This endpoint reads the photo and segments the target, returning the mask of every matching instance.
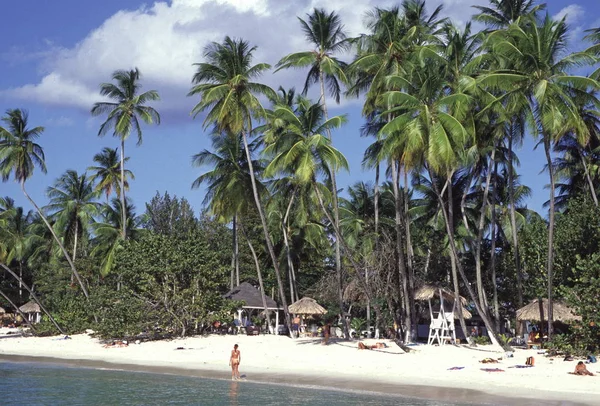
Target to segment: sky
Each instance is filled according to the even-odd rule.
[[[161,125],[143,127],[143,144],[137,147],[134,138],[127,141],[125,151],[130,158],[128,167],[137,177],[130,184],[129,195],[141,214],[145,205],[157,192],[185,197],[199,212],[204,198],[203,190],[190,190],[193,180],[208,169],[191,167],[191,155],[211,147],[209,139],[203,130],[201,118],[195,120],[188,114],[198,100],[187,96],[194,71],[193,63],[202,62],[202,50],[210,41],[221,41],[226,35],[245,39],[257,47],[254,61],[274,64],[286,54],[310,49],[305,41],[296,17],[305,17],[315,6],[338,12],[350,36],[365,32],[363,19],[366,12],[376,6],[387,7],[400,1],[347,0],[174,0],[151,3],[134,0],[83,1],[79,0],[21,0],[2,3],[3,22],[0,26],[0,113],[12,108],[28,109],[31,126],[45,126],[45,131],[38,141],[44,149],[48,173],[44,174],[37,170],[25,186],[37,204],[47,204],[46,189],[69,168],[82,173],[93,164],[92,157],[104,147],[117,148],[118,138],[96,136],[103,119],[89,115],[93,103],[102,100],[99,91],[100,83],[109,81],[113,70],[137,67],[141,71],[143,90],[156,89],[162,100],[153,106],[161,113]],[[339,106],[328,100],[330,115],[347,114],[348,123],[333,134],[335,146],[345,154],[350,164],[350,171],[338,175],[338,186],[344,188],[358,181],[373,181],[373,174],[360,168],[363,152],[372,140],[358,136],[362,122],[360,100],[343,100]],[[599,0],[547,0],[549,14],[556,18],[565,16],[572,30],[572,50],[581,49],[584,29],[600,26]],[[542,203],[548,199],[547,174],[542,172],[545,161],[542,148],[534,151],[535,142],[529,139],[519,152],[521,181],[532,188],[533,194],[527,205],[542,214]],[[474,12],[473,5],[487,5],[487,0],[427,0],[428,10],[443,4],[443,15],[450,17],[456,24],[463,25]],[[273,87],[302,88],[305,71],[291,70],[265,74],[260,81]],[[0,183],[0,196],[10,196],[20,205],[31,208],[15,182]]]

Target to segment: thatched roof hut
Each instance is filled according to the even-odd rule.
[[[34,301],[30,301],[20,307],[19,310],[20,310],[24,313],[40,313],[41,311],[40,306],[36,303]]]
[[[327,310],[318,304],[314,298],[304,297],[297,301],[288,307],[290,313],[301,315],[319,315],[326,314]]]
[[[553,303],[553,319],[564,322],[581,320],[581,316],[576,315],[572,308],[571,308],[562,302],[554,300]],[[540,313],[539,300],[537,299],[527,305],[517,310],[517,320],[540,321]],[[547,320],[548,301],[545,297],[543,300],[542,298],[543,314],[544,320]]]
[[[5,309],[1,307],[0,308],[0,314],[2,314],[6,313]]]
[[[264,307],[260,290],[256,288],[249,283],[244,282],[239,285],[223,296],[224,298],[244,302],[242,308],[249,309],[264,309]],[[270,297],[266,295],[266,300],[267,308],[271,310],[277,310],[282,308]]]
[[[441,287],[433,285],[427,284],[423,284],[415,293],[415,300],[420,301],[424,301],[433,299],[435,297],[439,297],[440,291],[445,300],[454,301],[454,292],[448,289]],[[467,301],[464,297],[461,296],[461,301],[463,305],[466,305]]]

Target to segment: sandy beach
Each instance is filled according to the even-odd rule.
[[[248,380],[271,383],[329,387],[345,390],[360,390],[433,399],[445,399],[472,403],[511,404],[518,398],[518,404],[558,404],[600,404],[600,376],[591,377],[569,375],[574,369],[576,363],[545,357],[536,350],[515,350],[513,358],[506,358],[504,353],[493,352],[484,346],[473,349],[465,347],[416,345],[410,353],[405,353],[392,342],[387,342],[388,348],[376,350],[358,350],[357,342],[333,341],[327,346],[322,346],[319,339],[303,338],[294,340],[281,336],[220,336],[194,337],[161,341],[134,343],[122,348],[105,348],[100,341],[86,334],[76,335],[67,340],[56,337],[22,337],[14,334],[6,335],[7,329],[0,331],[0,356],[7,360],[28,361],[63,362],[72,365],[179,374],[227,379],[231,376],[228,364],[230,350],[235,343],[239,344],[242,356],[240,371]],[[535,356],[535,367],[518,369],[515,365],[524,365],[528,356]],[[483,364],[478,361],[488,357],[502,360],[493,364]],[[592,364],[587,366],[592,373],[600,373],[600,364]],[[481,368],[500,368],[503,372],[486,372]],[[373,344],[376,340],[362,340],[367,344]],[[463,369],[448,370],[456,366]]]

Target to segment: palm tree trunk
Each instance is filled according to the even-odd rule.
[[[343,294],[343,283],[341,263],[340,243],[336,237],[335,246],[335,257],[337,281],[338,298],[341,314],[342,312],[343,329],[346,340],[350,340],[349,323],[345,316]],[[332,201],[335,226],[339,229],[339,208],[337,186],[335,172],[331,171],[332,192],[333,202]],[[328,120],[328,113],[325,96],[324,77],[323,71],[321,66],[319,66],[320,93],[325,122]],[[330,141],[332,141],[331,131],[327,127],[327,135]]]
[[[234,229],[234,252],[235,270],[236,286],[240,286],[240,278],[239,257],[239,237],[237,228],[237,224],[234,224],[235,228]]]
[[[380,164],[381,163],[377,162],[375,174],[374,197],[374,219],[375,235],[376,239],[375,243],[377,252],[379,249],[379,196],[380,193],[379,188],[380,168]]]
[[[89,295],[87,290],[79,274],[76,269],[74,264],[66,249],[57,236],[53,228],[43,214],[41,210],[25,190],[25,183],[23,179],[21,182],[21,187],[22,191],[31,204],[32,204],[51,233],[54,239],[59,246],[65,258],[69,264],[73,273],[75,276],[86,298],[89,299]]]
[[[288,220],[292,205],[294,201],[295,195],[297,188],[294,188],[294,191],[287,206],[286,211],[284,217],[282,221],[282,230],[286,252],[287,263],[289,276],[290,290],[290,296],[292,304],[295,300],[293,299],[298,296],[297,294],[295,282],[295,276],[293,264],[287,230],[288,226]]]
[[[409,290],[409,286],[408,275],[405,262],[404,242],[402,232],[402,214],[403,208],[398,184],[400,167],[397,161],[392,163],[392,180],[395,205],[396,250],[397,254],[397,264],[399,276],[402,286],[402,291],[398,293],[403,297],[405,321],[405,335],[403,338],[406,343],[412,342],[412,325],[411,296]]]
[[[550,199],[549,218],[548,241],[547,267],[548,299],[548,324],[547,335],[549,340],[551,338],[553,331],[552,323],[553,323],[553,267],[554,255],[553,246],[554,234],[555,212],[555,184],[552,159],[550,151],[550,140],[548,135],[544,133],[544,148],[547,161],[550,180]]]
[[[38,298],[34,293],[22,279],[7,266],[4,264],[0,263],[0,267],[1,267],[9,273],[16,279],[17,279],[22,286],[29,292],[32,299],[39,305],[41,310],[47,315],[50,321],[51,321],[61,334],[65,335],[66,334],[63,330],[57,323]]]
[[[122,227],[121,236],[124,241],[127,238],[126,233],[126,228],[127,218],[126,207],[125,188],[124,181],[125,183],[124,162],[125,156],[124,152],[125,142],[124,138],[121,138],[120,161],[121,159],[120,172],[120,184],[121,189],[120,194],[122,218],[121,219],[122,223]]]
[[[433,174],[430,168],[428,168],[434,189],[439,201],[445,224],[452,256],[454,256],[457,269],[469,294],[470,299],[472,300],[486,327],[491,341],[493,345],[500,345],[496,335],[495,328],[489,319],[486,313],[484,313],[467,277],[462,266],[458,253],[454,239],[454,235],[450,218],[450,214],[444,205],[442,197],[435,183]],[[451,203],[448,207],[452,207]],[[470,338],[466,338],[469,342]]]
[[[415,277],[413,263],[414,253],[412,243],[409,211],[408,172],[405,167],[404,174],[404,191],[403,195],[404,211],[404,218],[407,252],[407,268],[410,309],[411,309],[411,321],[412,337],[416,338],[418,336],[416,314],[416,304],[414,299],[415,287]]]
[[[454,290],[454,298],[455,308],[457,308],[457,315],[459,320],[459,324],[468,343],[471,345],[469,332],[466,325],[462,311],[462,301],[459,288],[459,279],[457,271],[460,259],[451,252],[451,260],[452,278]],[[449,239],[454,244],[454,215],[453,192],[453,187],[452,182],[453,172],[450,172],[447,177],[446,185],[448,185],[447,191],[448,199],[448,230],[449,228],[448,235]],[[444,210],[443,203],[439,203],[442,205],[442,210]],[[432,184],[434,183],[434,179],[432,178]]]
[[[74,237],[73,254],[72,259],[73,257],[73,262],[75,262],[77,253],[78,235],[78,221],[76,218],[75,225],[75,233]]]
[[[291,337],[293,337],[292,330],[291,321],[288,308],[287,300],[285,296],[285,292],[277,258],[272,243],[262,205],[256,184],[256,180],[247,138],[247,133],[243,130],[242,135],[246,156],[248,163],[248,167],[251,179],[252,188],[255,202],[262,226],[268,251],[269,251],[275,272],[278,285],[280,299],[284,309],[285,322]],[[250,128],[246,131],[250,131],[251,125]]]
[[[498,163],[494,162],[494,169],[492,189],[492,202],[491,210],[492,208],[491,219],[491,258],[490,263],[493,291],[493,297],[494,317],[496,324],[496,330],[500,332],[500,319],[497,287],[496,266],[496,250],[497,234],[496,213],[497,191],[497,179]]]
[[[244,236],[245,237],[252,255],[255,265],[257,273],[257,277],[259,282],[259,287],[260,289],[262,302],[268,327],[271,327],[271,324],[269,312],[266,300],[266,296],[262,277],[262,273],[260,268],[260,264],[256,253],[249,237],[246,233],[245,229],[242,223],[240,223],[240,227]],[[277,331],[277,326],[275,326],[275,334]]]
[[[237,259],[236,257],[237,223],[237,215],[234,214],[232,224],[232,257],[231,263],[230,280],[230,290],[233,290],[235,286],[235,272]]]
[[[19,308],[15,303],[11,301],[9,297],[1,290],[0,291],[0,295],[14,308],[15,312],[19,314],[23,319],[25,323],[29,326],[34,333],[35,333],[35,329],[32,323],[30,323],[26,316]]]
[[[482,270],[481,251],[483,239],[487,205],[492,173],[492,167],[494,166],[496,149],[496,145],[494,143],[486,176],[486,182],[480,210],[480,216],[477,233],[478,231],[475,249],[476,279],[478,295],[481,307],[487,311],[489,307],[486,294],[483,285]]]
[[[19,260],[19,299],[21,302],[22,304],[22,287],[23,283],[22,281],[23,273],[23,269],[22,260]]]
[[[513,149],[512,145],[513,139],[511,130],[508,141],[509,157],[508,179],[509,185],[508,191],[509,193],[510,215],[512,234],[512,240],[514,252],[514,261],[517,285],[517,300],[518,308],[523,307],[523,291],[519,252],[518,237],[516,221],[516,209],[514,191],[514,184]],[[517,320],[517,332],[521,333],[521,323]]]

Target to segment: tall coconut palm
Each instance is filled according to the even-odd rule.
[[[118,148],[113,149],[106,147],[100,152],[94,155],[93,160],[98,166],[89,166],[86,170],[91,172],[90,181],[96,184],[95,191],[101,191],[105,194],[107,204],[112,193],[115,192],[116,196],[121,197],[120,159],[118,153]],[[126,178],[135,179],[134,175],[131,171],[126,169],[124,172],[125,178],[124,186],[126,191],[129,190],[129,184]],[[124,160],[125,164],[131,158],[127,157]]]
[[[280,298],[283,305],[286,323],[291,333],[291,323],[281,274],[266,220],[254,170],[248,138],[252,134],[254,117],[264,118],[266,113],[258,98],[263,95],[272,100],[276,99],[277,95],[270,87],[252,81],[269,69],[270,65],[263,63],[252,65],[253,54],[257,47],[251,47],[247,41],[226,37],[222,43],[213,42],[204,49],[205,62],[196,64],[197,70],[192,79],[194,85],[188,94],[189,96],[200,95],[200,101],[191,111],[195,115],[205,112],[204,128],[213,125],[220,131],[227,131],[234,134],[241,134],[249,170],[254,199],[261,222],[268,251],[272,261],[277,280]]]
[[[112,101],[95,103],[91,111],[92,116],[107,115],[106,121],[100,127],[98,136],[103,136],[112,130],[114,136],[120,138],[121,143],[120,148],[120,176],[121,180],[120,191],[121,206],[125,208],[125,142],[132,132],[136,133],[138,146],[142,144],[142,132],[140,120],[147,124],[160,123],[160,114],[153,108],[146,104],[151,101],[156,101],[160,99],[157,90],[151,90],[141,93],[140,72],[137,68],[128,71],[124,70],[118,70],[113,73],[112,78],[116,83],[104,83],[100,85],[100,94]],[[126,220],[124,216],[121,222],[123,228],[121,232],[121,238],[126,239]],[[124,210],[121,215],[125,216]]]
[[[82,290],[87,299],[89,295],[84,283],[76,269],[72,259],[41,210],[25,190],[25,183],[32,175],[37,165],[43,173],[47,172],[43,148],[34,141],[43,133],[44,127],[28,128],[28,113],[20,109],[12,109],[7,111],[2,121],[7,124],[8,130],[0,126],[0,172],[3,182],[9,181],[11,175],[20,185],[23,193],[36,210],[60,248]]]
[[[550,198],[547,259],[548,297],[548,334],[552,335],[552,308],[554,253],[555,193],[555,176],[551,153],[552,145],[569,131],[574,130],[583,145],[589,137],[589,131],[582,118],[574,98],[587,100],[585,104],[598,102],[590,91],[600,89],[600,85],[594,79],[568,74],[569,70],[586,63],[594,63],[595,59],[586,53],[575,53],[564,56],[569,32],[565,20],[555,21],[548,16],[539,23],[531,16],[527,25],[512,24],[506,31],[493,33],[488,37],[491,50],[501,57],[511,61],[512,70],[494,72],[482,76],[481,83],[493,89],[522,94],[528,102],[527,109],[527,116],[532,133],[539,137],[543,143],[550,181]]]
[[[221,221],[232,221],[233,241],[232,270],[231,268],[230,289],[234,288],[236,281],[239,286],[239,261],[238,223],[240,215],[244,215],[248,210],[253,198],[252,193],[252,182],[250,176],[242,138],[240,134],[224,133],[214,131],[212,135],[212,150],[204,150],[192,157],[192,166],[197,167],[209,166],[213,168],[195,179],[192,185],[192,189],[198,189],[203,183],[207,186],[203,204],[207,206],[212,214],[216,215]],[[261,173],[263,165],[259,160],[253,160],[252,165],[256,173]],[[264,196],[265,188],[261,182],[257,182],[260,196]],[[252,152],[256,149],[256,142],[249,145]],[[262,274],[259,279],[262,280]]]
[[[284,57],[277,64],[278,69],[297,68],[309,68],[303,91],[304,96],[311,85],[318,83],[320,87],[320,103],[322,104],[325,118],[327,121],[328,113],[326,99],[326,86],[328,87],[329,93],[338,104],[340,100],[341,90],[340,82],[347,82],[344,71],[346,64],[334,56],[336,53],[346,50],[350,44],[346,41],[346,34],[340,18],[335,12],[328,13],[323,9],[315,8],[311,14],[307,15],[307,20],[298,18],[305,36],[313,50],[291,54]],[[338,281],[338,298],[341,312],[344,314],[340,243],[336,238],[335,247],[335,258]],[[335,227],[339,228],[339,210],[337,184],[335,173],[331,173],[331,178]],[[348,321],[344,316],[344,333],[346,338],[350,339]],[[331,131],[326,128],[326,134],[331,141]]]
[[[79,238],[88,234],[88,228],[101,205],[95,201],[99,194],[94,189],[92,182],[88,178],[86,173],[79,175],[75,170],[67,170],[60,178],[56,180],[53,186],[47,189],[47,194],[50,200],[45,209],[56,221],[55,226],[63,236],[63,240],[65,244],[72,243],[72,257],[75,262],[77,254],[77,249]]]

